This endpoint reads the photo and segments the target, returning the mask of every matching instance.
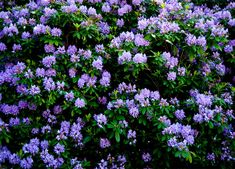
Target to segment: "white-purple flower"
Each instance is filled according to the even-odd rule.
[[[82,108],[85,107],[86,103],[85,103],[84,99],[77,98],[75,102],[75,106],[78,108]]]

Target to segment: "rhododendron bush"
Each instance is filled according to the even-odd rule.
[[[0,168],[64,168],[69,169],[94,168],[98,169],[113,168],[178,168],[207,167],[233,168],[235,160],[235,120],[233,100],[235,90],[233,77],[235,60],[234,53],[235,40],[232,36],[234,32],[235,20],[234,13],[235,3],[228,3],[224,9],[214,5],[214,9],[204,6],[197,6],[188,0],[127,0],[66,0],[41,0],[23,5],[0,10],[0,164]]]

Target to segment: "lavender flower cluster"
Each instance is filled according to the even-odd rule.
[[[179,166],[199,166],[216,167],[233,168],[235,159],[234,90],[234,53],[235,41],[232,36],[235,24],[234,13],[235,3],[231,2],[224,9],[216,6],[212,9],[205,6],[197,6],[189,0],[134,0],[130,1],[122,0],[37,0],[21,6],[0,10],[0,168],[71,168],[75,169],[92,168],[98,169],[105,168],[173,168],[177,160]]]

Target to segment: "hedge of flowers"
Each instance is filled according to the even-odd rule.
[[[231,35],[234,31],[235,21],[234,15],[235,3],[230,3],[223,9],[216,6],[212,9],[202,6],[197,6],[188,0],[66,0],[42,0],[0,11],[0,58],[1,62],[0,79],[0,168],[61,168],[72,169],[93,168],[100,169],[113,168],[174,168],[207,167],[233,168],[235,160],[235,121],[233,100],[235,89],[232,78],[235,61],[234,53],[235,41]]]

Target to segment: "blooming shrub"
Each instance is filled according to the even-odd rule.
[[[154,1],[144,0],[121,1],[117,0],[85,0],[41,0],[36,3],[31,2],[24,6],[19,6],[0,12],[0,56],[2,68],[0,72],[0,166],[4,168],[72,168],[76,169],[87,168],[171,168],[210,167],[233,168],[235,159],[235,131],[233,98],[235,89],[232,83],[232,77],[234,65],[234,52],[235,40],[231,37],[235,24],[234,13],[235,3],[230,3],[223,9],[216,7],[212,9],[202,6],[196,6],[188,0],[158,0]]]

